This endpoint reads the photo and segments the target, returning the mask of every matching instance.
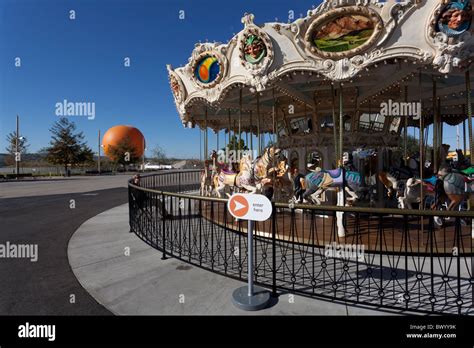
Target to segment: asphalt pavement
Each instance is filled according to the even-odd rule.
[[[21,192],[31,193],[33,189],[37,192],[35,196],[7,198],[0,199],[0,245],[25,244],[38,246],[38,259],[36,263],[26,258],[10,258],[0,257],[0,315],[106,315],[111,313],[99,304],[82,288],[72,271],[68,262],[67,251],[69,239],[82,223],[100,213],[127,202],[127,190],[121,181],[113,184],[115,188],[91,191],[91,189],[102,185],[91,185],[92,182],[102,182],[101,178],[95,181],[89,180],[70,181],[62,187],[68,191],[68,187],[74,187],[74,191],[83,191],[49,195],[43,183],[34,185],[26,183],[30,190],[26,190],[24,184],[16,183],[12,185],[22,187]],[[12,187],[3,182],[0,186],[0,196],[11,196]],[[58,189],[52,181],[46,187],[57,193]],[[121,179],[126,182],[126,176]]]

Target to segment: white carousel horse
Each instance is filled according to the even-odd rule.
[[[239,173],[230,173],[222,171],[215,179],[214,184],[218,197],[222,197],[225,189],[227,187],[244,190],[251,193],[255,193],[264,185],[270,182],[269,175],[277,169],[272,167],[274,160],[278,160],[281,154],[281,150],[274,147],[265,148],[264,154],[253,162],[249,153],[243,156],[240,162],[240,169]]]
[[[203,196],[211,196],[213,188],[212,182],[212,172],[209,168],[209,161],[205,160],[205,167],[203,171],[201,173],[201,178],[200,195]]]

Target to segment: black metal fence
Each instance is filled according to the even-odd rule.
[[[439,212],[411,210],[355,208],[280,204],[276,203],[270,220],[255,223],[254,279],[257,284],[270,288],[274,295],[285,292],[401,310],[434,313],[473,315],[473,233],[472,224],[473,212]],[[223,275],[241,280],[247,280],[247,254],[246,221],[237,221],[228,214],[226,207],[227,200],[197,196],[200,183],[200,171],[187,171],[143,176],[139,185],[129,184],[130,230],[146,242],[163,253],[163,257],[173,257]],[[338,236],[337,217],[342,215],[346,236]],[[435,215],[444,218],[443,227],[438,227],[434,221]]]

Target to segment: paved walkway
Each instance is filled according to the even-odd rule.
[[[113,313],[119,315],[241,315],[249,314],[276,315],[384,315],[396,313],[342,303],[337,303],[287,294],[283,294],[267,309],[257,312],[246,312],[238,309],[232,304],[231,297],[233,291],[244,283],[189,265],[173,258],[161,261],[161,253],[147,245],[134,234],[128,232],[128,205],[123,205],[102,213],[84,223],[76,232],[70,240],[68,248],[68,255],[71,268],[82,286],[101,304]]]

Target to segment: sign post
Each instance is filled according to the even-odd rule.
[[[254,287],[253,280],[254,269],[253,264],[253,237],[254,221],[265,221],[272,215],[272,207],[271,203],[266,196],[255,194],[233,194],[229,200],[227,206],[231,215],[236,218],[248,221],[247,236],[248,234],[248,255],[247,259],[248,265],[248,286],[236,289],[233,293],[233,303],[239,308],[248,311],[256,311],[265,308],[268,304],[270,300],[270,292],[260,287]]]

